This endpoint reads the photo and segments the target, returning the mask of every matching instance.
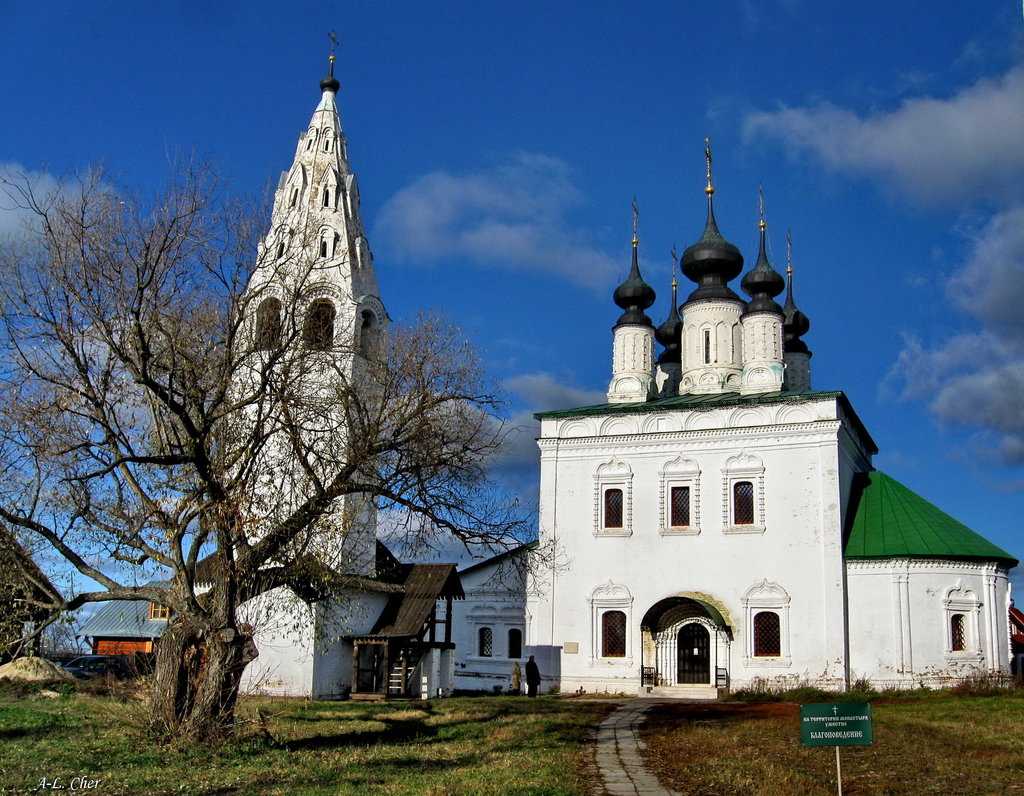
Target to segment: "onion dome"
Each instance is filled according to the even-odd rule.
[[[774,270],[767,257],[766,250],[766,234],[767,224],[765,220],[763,194],[759,191],[759,207],[760,211],[759,228],[760,236],[758,257],[754,267],[744,277],[741,283],[743,290],[752,297],[744,314],[767,312],[782,314],[782,308],[772,299],[785,289],[786,285],[780,274]]]
[[[655,339],[664,347],[657,360],[658,364],[681,364],[681,347],[682,321],[678,311],[677,287],[678,283],[674,273],[674,269],[677,259],[674,247],[672,252],[673,272],[671,287],[671,302],[668,316],[662,324],[655,329]]]
[[[329,59],[329,73],[320,82],[320,86],[321,92],[330,91],[337,94],[340,87],[340,82],[334,77],[334,68],[335,56],[332,50]]]
[[[727,283],[742,272],[743,258],[738,248],[724,238],[718,229],[713,206],[714,189],[711,169],[712,159],[709,139],[705,139],[707,215],[706,226],[700,239],[684,251],[681,264],[683,273],[699,285],[687,299],[687,304],[708,299],[723,299],[743,302],[729,287]]]
[[[787,284],[786,299],[783,308],[783,349],[785,353],[810,353],[809,348],[800,338],[809,331],[810,322],[807,316],[798,309],[794,302],[792,285],[793,277],[793,269],[791,259],[791,237],[787,231]]]
[[[656,293],[642,278],[638,264],[638,208],[634,197],[633,206],[632,262],[629,276],[614,291],[613,300],[624,311],[617,321],[615,327],[630,325],[653,326],[651,319],[643,312],[652,305],[656,298]]]

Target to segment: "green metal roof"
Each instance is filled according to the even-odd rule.
[[[1019,563],[1012,556],[894,479],[879,471],[873,471],[862,476],[859,483],[855,485],[850,510],[853,518],[845,548],[847,559],[916,558],[929,558],[994,561],[1013,567]]]
[[[539,412],[534,415],[537,420],[624,414],[634,414],[667,411],[680,411],[710,409],[735,406],[751,406],[802,402],[825,399],[833,399],[838,401],[871,451],[877,454],[877,446],[854,410],[846,395],[840,391],[799,392],[778,391],[767,393],[745,395],[735,392],[679,395],[636,403],[601,404],[561,410]]]

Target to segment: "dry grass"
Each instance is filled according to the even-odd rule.
[[[596,778],[588,739],[594,726],[613,706],[547,697],[530,700],[522,697],[459,698],[419,703],[347,703],[294,700],[245,700],[240,712],[246,720],[237,739],[217,749],[155,745],[145,736],[142,702],[71,692],[56,698],[0,690],[0,793],[31,793],[42,777],[61,777],[65,786],[76,773],[103,780],[96,792],[104,794],[426,794],[579,794],[591,792]]]
[[[1024,793],[1024,693],[1003,690],[998,696],[958,696],[949,692],[897,699],[877,699],[873,703],[875,745],[869,747],[849,747],[841,750],[845,794],[989,794]],[[645,760],[666,785],[682,794],[835,794],[835,762],[833,747],[805,748],[799,742],[799,705],[778,701],[770,704],[666,704],[653,709],[644,728]]]

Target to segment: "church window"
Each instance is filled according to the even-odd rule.
[[[323,192],[322,205],[324,207],[330,207],[330,187],[325,187]]]
[[[966,638],[966,628],[964,615],[958,613],[952,615],[950,619],[951,645],[952,652],[960,652],[965,651],[967,647]]]
[[[671,511],[671,527],[688,527],[690,524],[690,487],[686,486],[673,486],[670,494],[671,500],[670,513]]]
[[[277,251],[277,259],[284,257],[285,245],[283,241],[279,243]]]
[[[334,334],[335,308],[329,300],[322,299],[313,302],[308,309],[303,331],[303,340],[308,348],[316,350],[326,350],[330,348],[333,342]]]
[[[299,188],[292,189],[293,190],[289,204],[289,208],[295,207],[297,203],[299,195]]]
[[[170,607],[151,602],[148,604],[148,619],[152,620],[165,621],[170,619]]]
[[[513,659],[518,659],[522,657],[522,631],[516,627],[508,630],[508,658]]]
[[[602,657],[609,658],[626,656],[626,614],[622,611],[612,610],[603,612],[601,619],[601,643]]]
[[[603,524],[605,528],[623,528],[623,490],[615,488],[605,490],[604,495],[604,522]]]
[[[378,353],[379,333],[379,328],[376,317],[371,311],[365,310],[362,315],[359,338],[359,354],[365,358],[368,358]]]
[[[703,333],[704,364],[710,364],[711,360],[711,335],[710,330],[705,329]]]
[[[736,481],[733,486],[733,525],[750,525],[754,523],[754,489],[752,481]]]
[[[478,655],[482,657],[492,657],[493,653],[493,633],[491,627],[481,627],[478,632]]]
[[[256,325],[255,345],[258,350],[270,350],[279,346],[281,341],[282,323],[281,315],[282,307],[281,303],[277,298],[271,297],[261,302],[257,310]]]
[[[320,242],[320,257],[325,259],[328,255],[328,242],[326,238],[322,238]]]
[[[323,148],[323,152],[330,152],[331,145],[331,141],[330,137],[325,136]]]
[[[772,611],[762,611],[755,614],[753,627],[754,641],[754,657],[779,657],[781,653],[781,632],[779,615]]]

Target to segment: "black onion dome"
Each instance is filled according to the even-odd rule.
[[[686,304],[708,299],[722,299],[742,302],[741,298],[729,288],[728,283],[742,272],[743,258],[738,248],[723,237],[719,230],[714,216],[712,195],[708,192],[708,213],[705,229],[700,239],[685,250],[681,259],[682,272],[699,286],[687,298]]]
[[[792,271],[790,267],[787,271],[787,294],[785,303],[783,307],[783,349],[785,353],[810,353],[808,346],[800,338],[810,330],[810,322],[807,316],[797,308],[793,299],[792,282]]]
[[[667,318],[655,331],[655,339],[662,345],[664,350],[660,354],[657,360],[658,364],[681,364],[681,345],[682,323],[677,306],[677,285],[673,276],[670,310]]]
[[[640,273],[638,262],[637,242],[634,238],[631,269],[627,279],[616,288],[613,295],[614,302],[624,311],[614,326],[635,325],[653,326],[651,319],[643,312],[652,305],[656,298],[656,294],[652,287],[645,282]]]
[[[781,275],[774,270],[767,257],[766,250],[766,226],[762,220],[760,227],[760,239],[758,257],[754,267],[744,277],[741,283],[742,287],[751,298],[744,315],[759,312],[771,312],[782,316],[784,310],[772,299],[785,289],[786,284]]]

